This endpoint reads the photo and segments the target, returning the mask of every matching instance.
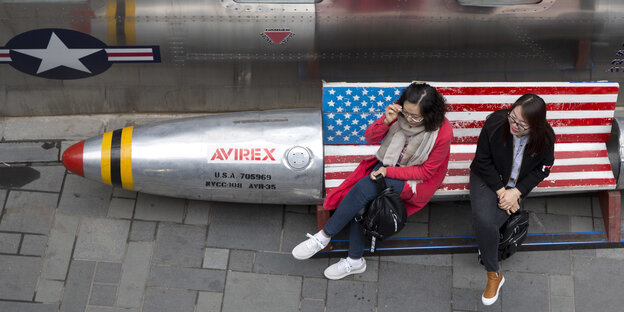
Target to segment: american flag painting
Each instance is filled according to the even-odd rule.
[[[474,155],[477,139],[486,117],[496,110],[509,107],[524,93],[534,93],[542,97],[547,103],[547,118],[556,133],[555,162],[549,177],[536,188],[535,192],[558,189],[565,190],[586,190],[611,189],[615,187],[615,181],[609,161],[605,143],[609,138],[619,85],[611,82],[591,82],[573,83],[567,82],[519,83],[431,83],[445,98],[448,105],[447,117],[453,128],[454,136],[452,143],[448,174],[436,195],[457,194],[468,194],[469,165]],[[364,137],[365,129],[372,123],[383,116],[386,107],[398,99],[402,90],[410,83],[323,83],[323,111],[325,154],[325,189],[329,191],[339,185],[357,166],[361,160],[374,154],[379,146],[366,143]]]

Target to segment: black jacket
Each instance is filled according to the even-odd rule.
[[[487,118],[479,136],[475,156],[470,166],[471,172],[481,177],[494,192],[506,186],[510,178],[513,162],[513,135],[509,134],[505,146],[503,138],[503,126],[500,126],[502,119],[508,116],[502,112],[498,110]],[[554,144],[555,138],[551,137],[550,144],[544,147],[544,152],[540,155],[533,153],[529,155],[525,149],[516,185],[516,187],[522,194],[522,198],[526,197],[531,190],[547,177],[554,162]]]

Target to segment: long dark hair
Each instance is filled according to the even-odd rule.
[[[446,103],[444,97],[433,87],[425,83],[413,83],[403,90],[400,97],[397,102],[402,108],[405,101],[407,101],[419,105],[425,129],[425,131],[433,131],[439,128],[443,122],[446,110]]]
[[[546,145],[554,144],[555,140],[555,135],[553,130],[546,119],[546,105],[543,99],[535,94],[528,93],[523,95],[508,109],[499,111],[499,114],[505,114],[501,123],[505,145],[510,134],[510,123],[507,117],[512,110],[518,106],[522,106],[522,115],[528,124],[530,131],[530,136],[525,153],[531,154],[535,153],[541,155]]]

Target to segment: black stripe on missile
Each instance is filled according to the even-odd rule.
[[[120,186],[120,188],[122,184],[121,179],[121,142],[122,128],[117,130],[113,131],[112,135],[111,150],[111,181],[114,186]]]

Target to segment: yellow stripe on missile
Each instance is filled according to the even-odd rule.
[[[132,162],[132,139],[133,127],[127,127],[123,128],[121,136],[121,155],[120,166],[122,186],[124,189],[133,190]]]
[[[107,9],[106,13],[106,17],[108,29],[108,44],[113,45],[117,44],[116,24],[116,20],[117,0],[109,0]]]
[[[112,136],[112,132],[107,132],[103,134],[101,152],[101,170],[102,182],[109,185],[112,185],[111,176],[111,150]]]
[[[126,0],[125,5],[125,26],[124,28],[126,40],[127,45],[136,45],[135,12],[136,7],[135,0]]]

